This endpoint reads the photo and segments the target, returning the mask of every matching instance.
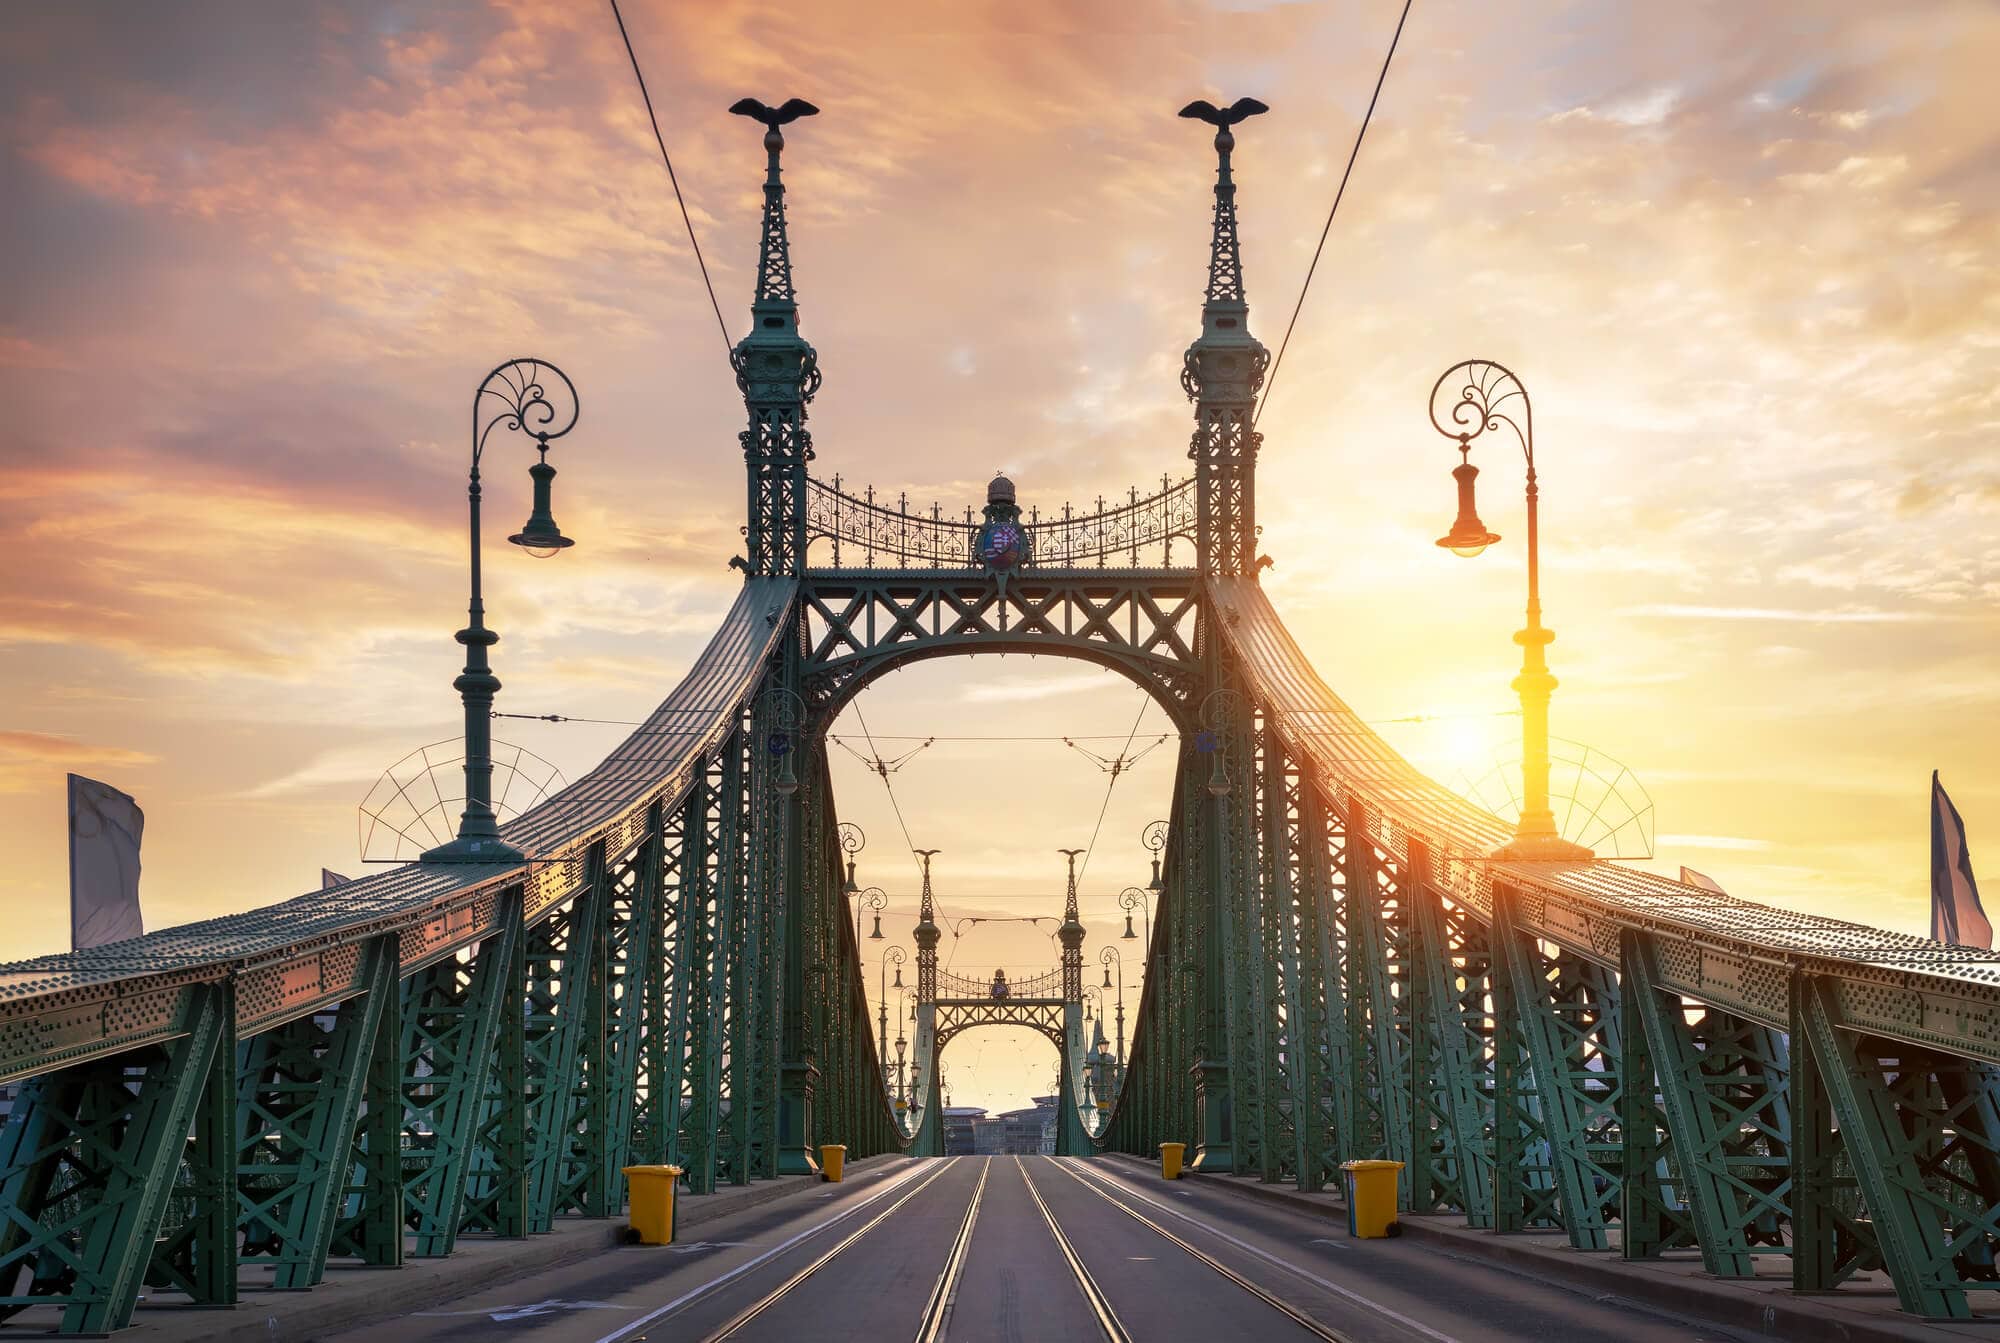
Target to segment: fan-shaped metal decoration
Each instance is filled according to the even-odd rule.
[[[1602,751],[1568,739],[1550,738],[1550,803],[1561,838],[1589,847],[1598,857],[1625,860],[1651,859],[1654,855],[1655,823],[1654,804],[1645,788],[1628,768]],[[1495,745],[1493,765],[1476,779],[1461,771],[1454,790],[1513,825],[1522,808],[1521,741],[1517,738]]]
[[[383,773],[359,805],[359,846],[363,862],[397,862],[410,860],[454,838],[465,802],[463,738],[456,737],[415,749]],[[502,824],[568,786],[558,767],[520,746],[496,740],[490,744],[493,763],[492,806]]]

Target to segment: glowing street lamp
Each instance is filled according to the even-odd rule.
[[[1468,360],[1450,367],[1438,380],[1430,397],[1430,416],[1437,433],[1458,443],[1462,463],[1452,471],[1458,488],[1458,514],[1450,531],[1435,544],[1465,558],[1475,557],[1499,539],[1477,517],[1473,488],[1479,470],[1468,462],[1472,441],[1488,431],[1513,433],[1526,461],[1527,594],[1525,627],[1513,636],[1524,649],[1523,668],[1512,684],[1521,699],[1523,726],[1523,803],[1513,839],[1494,851],[1494,858],[1539,861],[1586,861],[1593,851],[1560,837],[1550,805],[1550,766],[1548,742],[1548,705],[1557,680],[1549,671],[1544,651],[1555,635],[1542,626],[1539,592],[1538,501],[1531,404],[1524,387],[1511,370],[1489,360]],[[1447,392],[1455,377],[1463,382]]]

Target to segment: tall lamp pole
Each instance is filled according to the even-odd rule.
[[[1116,963],[1118,970],[1116,1012],[1117,1062],[1121,1075],[1125,1058],[1125,1013],[1122,962],[1122,956],[1115,946],[1107,945],[1101,949],[1099,959],[1105,970],[1103,988],[1112,987],[1111,966]]]
[[[464,669],[453,683],[463,700],[465,801],[456,839],[424,852],[424,862],[489,862],[522,860],[522,851],[501,841],[492,800],[491,713],[501,683],[491,670],[487,652],[499,636],[485,626],[480,545],[481,489],[480,465],[489,435],[500,427],[532,438],[540,456],[529,469],[533,494],[532,513],[520,532],[507,539],[537,558],[550,557],[575,543],[561,533],[550,512],[551,484],[557,470],[546,461],[549,445],[573,429],[581,407],[572,381],[555,366],[534,358],[518,358],[498,366],[483,380],[474,395],[469,483],[470,592],[468,625],[456,633],[456,641],[467,649]]]
[[[897,967],[893,986],[900,990],[904,988],[901,967],[907,958],[907,951],[899,944],[886,949],[882,958],[879,979],[879,1022],[878,1037],[882,1054],[883,1071],[888,1072],[888,1041],[886,1030],[888,1012],[887,1003],[887,988],[892,987],[887,980],[887,970],[891,963]]]
[[[1490,360],[1467,360],[1449,367],[1433,387],[1429,412],[1435,431],[1458,444],[1462,463],[1452,471],[1458,487],[1458,514],[1450,531],[1435,544],[1467,559],[1478,555],[1501,537],[1489,532],[1477,516],[1473,491],[1478,469],[1468,461],[1473,440],[1488,432],[1511,433],[1522,450],[1526,464],[1527,590],[1525,627],[1513,636],[1524,652],[1522,670],[1511,684],[1521,698],[1523,729],[1523,803],[1513,838],[1492,852],[1495,858],[1538,861],[1584,861],[1593,858],[1592,850],[1561,838],[1550,805],[1548,707],[1558,680],[1550,673],[1544,651],[1555,635],[1542,625],[1539,590],[1538,499],[1531,402],[1523,384],[1511,370]]]

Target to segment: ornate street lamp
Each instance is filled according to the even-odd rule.
[[[499,638],[484,625],[480,545],[481,484],[480,465],[489,435],[500,427],[532,437],[540,456],[530,468],[533,501],[529,518],[520,531],[507,539],[537,558],[546,558],[574,544],[556,525],[550,509],[551,484],[557,470],[545,460],[551,442],[573,430],[581,409],[574,386],[564,373],[544,361],[522,357],[498,366],[483,380],[474,396],[469,480],[470,592],[468,625],[454,636],[467,651],[464,669],[453,683],[463,699],[465,719],[464,767],[466,798],[456,839],[422,854],[424,862],[518,862],[525,854],[499,839],[497,817],[492,805],[491,713],[501,683],[491,670],[487,651]]]
[[[1458,514],[1450,531],[1435,544],[1465,558],[1474,557],[1499,540],[1477,517],[1473,488],[1479,470],[1468,461],[1472,441],[1487,432],[1510,432],[1522,449],[1526,464],[1527,570],[1526,624],[1513,638],[1524,649],[1523,668],[1512,684],[1521,699],[1523,726],[1523,803],[1513,839],[1494,851],[1493,857],[1515,860],[1582,861],[1592,858],[1592,851],[1562,838],[1555,824],[1549,798],[1548,705],[1557,681],[1549,672],[1544,651],[1555,636],[1540,623],[1537,493],[1531,402],[1521,381],[1506,367],[1489,360],[1467,360],[1450,367],[1438,380],[1430,397],[1430,415],[1435,430],[1458,444],[1462,463],[1452,471],[1458,488]]]
[[[1148,890],[1136,887],[1127,887],[1118,897],[1120,906],[1125,912],[1125,928],[1120,940],[1137,940],[1139,936],[1133,929],[1132,911],[1136,909],[1141,912],[1146,930],[1145,940],[1150,947],[1150,903]]]
[[[1123,983],[1122,956],[1116,947],[1107,945],[1101,949],[1099,959],[1105,969],[1104,988],[1112,987],[1111,966],[1115,963],[1118,968],[1118,975],[1116,1009],[1117,1057],[1118,1068],[1122,1069],[1125,1055],[1125,1013]]]
[[[797,693],[783,687],[773,686],[765,691],[767,730],[764,750],[778,765],[778,772],[772,786],[781,797],[789,798],[797,792],[800,785],[795,762],[800,754],[807,713],[805,702]]]
[[[856,922],[856,939],[861,941],[861,915],[864,908],[874,912],[872,931],[867,935],[869,940],[883,940],[884,936],[881,926],[881,911],[889,901],[886,894],[880,887],[871,887],[855,894]]]
[[[842,822],[839,826],[837,832],[840,847],[847,856],[843,894],[853,895],[857,890],[855,879],[855,855],[866,846],[865,834],[859,826],[849,822]]]
[[[1235,691],[1227,687],[1218,687],[1207,694],[1199,704],[1197,717],[1202,726],[1196,737],[1196,752],[1212,755],[1213,759],[1206,790],[1211,798],[1227,797],[1232,786],[1224,765],[1226,752],[1223,734],[1231,725],[1233,716],[1243,708],[1243,698]]]
[[[1142,832],[1142,844],[1152,853],[1152,875],[1147,890],[1157,894],[1165,890],[1161,870],[1163,851],[1167,844],[1170,832],[1168,822],[1164,820],[1157,820],[1148,824]]]
[[[893,988],[903,989],[901,967],[907,958],[906,949],[898,945],[886,949],[882,959],[878,984],[879,1016],[878,1038],[882,1054],[882,1062],[884,1073],[888,1070],[888,1041],[886,1030],[888,1012],[887,991],[891,986],[887,981],[887,969],[892,963],[897,967]]]

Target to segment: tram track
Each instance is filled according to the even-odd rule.
[[[1078,1174],[1064,1158],[1049,1163],[1069,1178],[1252,1296],[1283,1315],[1315,1337],[1330,1343],[1356,1343],[1352,1336],[1335,1330],[1309,1315],[1173,1232],[1115,1195],[1095,1180]],[[1063,1240],[1054,1218],[1049,1216],[1051,1229]],[[1120,1339],[1126,1338],[1120,1326],[1120,1333],[1108,1336]],[[1043,1203],[1036,1193],[1037,1204]],[[1049,1210],[1043,1205],[1045,1216]]]
[[[1107,1298],[1083,1263],[1029,1174],[1025,1163],[1017,1155],[1014,1160],[1029,1193],[1045,1222],[1106,1338],[1111,1343],[1131,1343],[1131,1337],[1111,1306]]]
[[[926,1177],[880,1212],[842,1238],[822,1254],[704,1338],[704,1343],[720,1343],[738,1335],[742,1329],[828,1265],[844,1251],[886,1221],[906,1204],[937,1182],[958,1164],[958,1157],[942,1161],[937,1172]]]

